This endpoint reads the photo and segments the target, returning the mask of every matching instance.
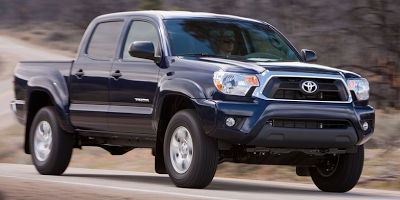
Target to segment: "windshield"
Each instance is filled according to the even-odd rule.
[[[166,20],[164,21],[167,28],[173,56],[199,56],[222,57],[233,59],[239,59],[244,61],[265,62],[299,61],[299,59],[286,42],[274,31],[266,25],[260,23],[244,21],[226,20],[207,20],[201,19],[197,20],[191,19],[186,20]]]

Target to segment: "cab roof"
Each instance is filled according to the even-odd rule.
[[[214,19],[218,18],[225,19],[232,19],[250,21],[259,22],[263,22],[263,21],[247,18],[230,15],[226,15],[210,13],[202,12],[179,11],[154,11],[150,10],[152,11],[139,11],[121,12],[102,15],[96,18],[98,20],[110,18],[120,18],[130,16],[145,16],[160,19],[184,19],[207,18]]]

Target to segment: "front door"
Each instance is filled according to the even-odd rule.
[[[159,35],[157,30],[151,22],[145,21],[133,20],[130,25],[128,34],[124,44],[120,59],[113,64],[110,82],[110,108],[108,118],[109,127],[111,131],[118,132],[155,135],[152,126],[152,116],[154,111],[153,107],[154,99],[157,87],[159,68],[155,62],[151,60],[131,57],[128,52],[129,46],[135,41],[149,41],[153,43],[156,51],[156,55],[160,55],[159,44]]]

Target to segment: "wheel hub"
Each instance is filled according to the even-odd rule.
[[[36,159],[43,162],[43,161],[47,160],[50,154],[52,146],[52,130],[50,124],[46,121],[41,121],[38,125],[35,132],[34,139],[34,151]]]
[[[328,177],[335,173],[336,170],[339,163],[339,155],[334,155],[329,158],[329,159],[324,161],[324,162],[319,164],[316,168],[320,175],[324,177]]]
[[[172,165],[176,172],[180,173],[181,174],[185,173],[189,168],[191,164],[193,155],[193,144],[191,136],[189,131],[185,127],[181,126],[177,128],[176,128],[172,136],[170,144],[170,157]]]
[[[186,141],[182,141],[184,142],[181,142],[180,148],[180,152],[183,158],[187,158],[188,152],[188,146]]]

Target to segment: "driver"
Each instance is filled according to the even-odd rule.
[[[231,30],[216,30],[212,31],[210,35],[212,35],[215,39],[216,37],[216,42],[218,50],[218,55],[231,55],[232,52],[236,43],[235,37],[234,36],[234,32]]]

